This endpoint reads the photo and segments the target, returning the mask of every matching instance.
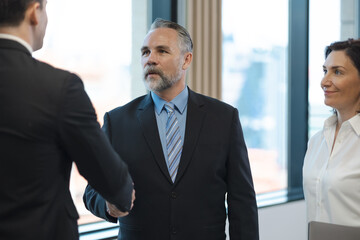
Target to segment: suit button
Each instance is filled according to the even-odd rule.
[[[171,230],[172,234],[176,235],[174,234],[177,234],[176,228],[174,227],[172,227],[172,232]]]
[[[171,195],[172,198],[175,199],[177,198],[177,196],[176,192],[172,192]]]

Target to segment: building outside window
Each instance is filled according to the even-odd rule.
[[[91,99],[98,116],[98,121],[102,126],[104,113],[114,108],[125,104],[137,96],[146,93],[141,78],[140,51],[142,40],[146,32],[146,0],[103,0],[100,5],[98,1],[90,0],[52,0],[47,3],[48,25],[43,48],[33,54],[34,57],[56,67],[68,70],[79,75],[84,83],[85,89]],[[77,210],[80,216],[79,224],[92,222],[100,220],[86,210],[82,200],[82,196],[87,182],[78,172],[74,163],[71,177],[70,188]],[[131,8],[134,3],[137,9]]]
[[[288,0],[278,0],[274,1],[262,0],[247,1],[229,0],[222,0],[223,53],[222,96],[224,101],[238,108],[246,142],[254,181],[255,191],[259,194],[287,189],[287,158],[286,154],[287,118],[287,67],[288,45]]]
[[[325,47],[331,43],[340,40],[341,26],[341,16],[340,12],[341,0],[311,0],[309,3],[310,7],[309,18],[309,94],[309,138],[323,128],[324,121],[332,114],[332,109],[324,104],[324,96],[323,91],[320,86],[320,83],[323,77],[323,65],[325,61]]]

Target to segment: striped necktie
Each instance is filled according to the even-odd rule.
[[[181,138],[178,120],[175,115],[174,109],[168,105],[166,103],[164,106],[167,112],[168,116],[166,127],[165,132],[166,130],[166,145],[168,156],[168,162],[167,162],[169,173],[173,182],[175,181],[176,176],[182,151],[183,143]]]

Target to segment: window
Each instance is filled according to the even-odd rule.
[[[42,50],[34,53],[34,57],[60,68],[66,69],[76,73],[82,78],[86,90],[92,101],[98,116],[98,121],[102,124],[102,118],[105,112],[124,104],[137,96],[145,93],[145,89],[142,83],[140,59],[140,48],[147,29],[146,22],[146,0],[127,0],[123,1],[111,0],[103,0],[100,5],[97,1],[87,0],[53,0],[48,2],[47,7],[49,22]],[[80,215],[79,224],[91,222],[99,220],[85,209],[82,199],[83,193],[87,183],[85,179],[80,176],[74,164],[71,179],[70,188],[74,202]],[[132,9],[132,4],[136,4],[136,9]]]
[[[340,29],[341,25],[340,8],[341,0],[312,0],[310,3],[310,13],[309,17],[310,21],[309,28],[309,138],[322,129],[325,119],[329,117],[332,113],[331,108],[324,104],[324,95],[320,85],[323,75],[322,67],[325,60],[325,47],[331,43],[340,40]],[[326,10],[324,10],[324,6],[326,3]]]
[[[327,1],[323,0],[310,0],[310,24],[309,47],[309,138],[322,129],[325,119],[329,117],[332,113],[332,109],[324,104],[324,94],[320,87],[320,82],[323,76],[322,66],[325,60],[324,51],[325,53],[325,47],[333,42],[343,40],[350,38],[358,38],[359,32],[359,14],[360,6],[358,1],[332,0]],[[324,6],[326,3],[326,10],[324,10]]]
[[[265,0],[244,1],[232,0],[223,0],[222,20],[223,36],[223,56],[222,95],[224,101],[238,108],[246,142],[248,149],[256,193],[258,194],[287,189],[287,87],[288,25],[288,0],[269,1]]]

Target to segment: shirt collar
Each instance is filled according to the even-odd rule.
[[[355,116],[348,120],[350,124],[358,136],[360,136],[360,113],[356,114]]]
[[[360,135],[360,115],[359,113],[357,114],[348,120],[343,123],[344,124],[349,124],[354,130],[359,137]],[[336,114],[334,114],[327,119],[326,120],[324,124],[324,128],[329,128],[333,126],[337,123],[337,118]]]
[[[186,86],[183,91],[178,94],[174,99],[170,101],[174,106],[180,114],[184,114],[183,113],[187,105],[188,99],[188,89]],[[165,104],[168,102],[164,100],[153,92],[151,90],[151,96],[154,102],[155,108],[156,113],[159,115],[163,109]]]
[[[24,40],[16,36],[8,34],[0,33],[0,38],[5,39],[12,40],[17,42],[21,44],[32,54],[33,50],[30,44],[28,43]]]

